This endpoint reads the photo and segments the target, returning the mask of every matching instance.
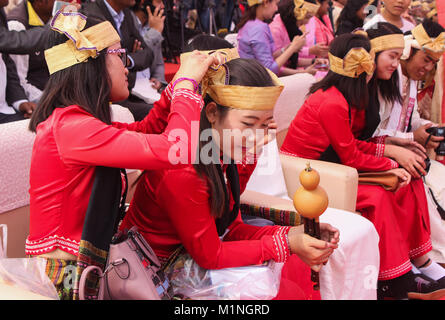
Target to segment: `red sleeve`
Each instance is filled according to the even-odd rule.
[[[360,150],[365,153],[372,155],[374,155],[379,158],[384,156],[385,146],[385,138],[388,136],[380,136],[378,137],[373,137],[367,141],[365,141],[357,140],[357,145]]]
[[[188,90],[184,89],[175,91],[172,98],[171,111],[168,117],[168,124],[164,132],[160,134],[144,134],[106,124],[76,106],[65,108],[55,119],[53,124],[56,143],[60,154],[66,164],[75,164],[96,165],[134,169],[150,170],[170,168],[179,163],[190,163],[195,156],[195,152],[191,152],[191,132],[198,129],[202,98]]]
[[[199,265],[206,269],[217,269],[260,264],[267,260],[286,261],[288,248],[284,234],[286,230],[275,226],[277,232],[273,233],[271,228],[265,228],[264,231],[256,230],[255,238],[245,237],[240,241],[221,241],[218,235],[214,219],[210,211],[208,189],[204,181],[197,176],[194,172],[186,170],[170,170],[163,178],[157,189],[157,200],[162,204],[186,250]],[[232,226],[242,223],[239,216],[237,221]]]
[[[124,123],[114,122],[113,125],[114,127],[119,128],[145,133],[159,134],[164,131],[168,123],[168,117],[170,113],[171,102],[173,94],[171,88],[171,82],[161,94],[161,98],[154,103],[153,107],[145,118],[141,121],[128,124]]]
[[[384,171],[395,167],[394,161],[388,158],[382,157],[377,157],[376,154],[384,151],[379,151],[380,146],[370,142],[366,142],[355,139],[351,130],[349,122],[348,106],[330,99],[324,102],[320,109],[319,114],[320,122],[330,139],[330,143],[340,158],[342,164],[353,167],[360,171]]]

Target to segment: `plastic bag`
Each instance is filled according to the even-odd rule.
[[[206,270],[202,268],[187,254],[180,257],[169,270],[167,270],[175,295],[181,295],[194,300],[267,300],[271,299],[277,295],[280,285],[281,271],[283,264],[271,261],[262,265],[220,269],[218,270]]]
[[[40,258],[5,258],[0,260],[0,283],[2,283],[22,289],[47,297],[58,300],[59,298],[56,288],[48,277],[45,271],[46,267],[46,259]]]

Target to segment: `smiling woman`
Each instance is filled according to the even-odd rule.
[[[280,289],[276,298],[287,299],[318,299],[320,293],[313,291],[310,279],[310,268],[326,261],[338,245],[338,230],[325,223],[320,227],[333,237],[328,240],[318,240],[303,233],[300,227],[265,226],[261,227],[246,224],[241,220],[240,197],[256,165],[254,153],[252,162],[247,161],[250,138],[253,147],[261,145],[256,136],[245,132],[254,130],[266,136],[270,127],[273,108],[282,88],[276,76],[255,60],[236,58],[220,66],[214,75],[210,70],[206,78],[209,82],[208,88],[203,90],[205,105],[201,113],[198,153],[198,163],[180,170],[168,170],[146,171],[138,183],[133,200],[121,226],[122,230],[136,225],[162,262],[166,261],[181,245],[200,267],[206,269],[217,269],[258,265],[268,261],[285,262],[281,276]],[[223,139],[225,129],[232,133],[229,140]],[[202,134],[206,129],[212,132],[203,139]],[[252,148],[252,154],[259,150]],[[257,98],[264,95],[264,99]]]
[[[59,12],[52,21],[52,40],[45,56],[51,76],[38,106],[30,122],[30,129],[36,134],[31,161],[30,178],[30,233],[26,242],[26,254],[46,258],[48,262],[48,272],[53,271],[58,277],[52,277],[61,297],[65,299],[77,298],[72,287],[64,288],[65,277],[72,276],[65,267],[74,265],[86,254],[80,254],[85,234],[84,230],[89,228],[85,218],[98,167],[111,167],[109,173],[116,183],[112,188],[120,198],[126,189],[125,171],[117,168],[130,168],[146,170],[175,167],[185,165],[170,163],[168,149],[179,144],[184,150],[189,150],[189,138],[191,134],[191,122],[198,121],[202,103],[202,97],[194,92],[192,83],[201,81],[209,66],[217,62],[215,57],[194,52],[184,59],[175,77],[176,86],[169,85],[154,106],[153,110],[141,121],[128,124],[111,122],[110,102],[128,97],[126,59],[120,45],[120,37],[109,21],[96,23],[79,14]],[[108,219],[107,232],[112,235],[95,234],[95,240],[109,245],[116,222]],[[101,194],[105,199],[110,200],[110,216],[119,216],[119,201],[113,203],[111,194]],[[175,141],[169,139],[170,131],[180,129],[186,136]],[[96,243],[92,243],[95,252],[101,252],[101,258],[106,257],[106,248],[97,248]],[[87,254],[89,260],[83,262],[89,264],[94,260]],[[89,44],[87,49],[81,44]],[[87,22],[92,26],[85,28]]]

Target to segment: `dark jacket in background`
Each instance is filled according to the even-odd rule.
[[[0,50],[2,53],[15,54],[30,54],[37,51],[43,51],[46,47],[46,46],[50,32],[49,25],[42,27],[34,28],[30,30],[22,31],[8,31],[6,16],[2,8],[0,15]]]
[[[134,60],[134,65],[132,69],[129,69],[128,82],[129,80],[129,89],[134,86],[136,78],[136,72],[150,67],[153,61],[154,57],[152,50],[147,46],[136,28],[130,9],[126,8],[123,10],[124,14],[124,19],[121,25],[120,31],[121,39],[121,46],[126,49],[128,54]],[[109,20],[117,31],[117,29],[114,20],[103,0],[97,0],[94,2],[88,2],[83,4],[80,11],[89,18],[93,18],[104,21]],[[141,42],[142,50],[132,53],[135,39]]]
[[[49,73],[43,51],[37,50],[29,54],[29,62],[28,71],[26,77],[27,81],[34,86],[39,89],[43,91],[46,84],[49,79]],[[27,0],[24,0],[7,14],[8,21],[17,21],[23,24],[26,30],[37,28],[42,28],[38,27],[29,25],[29,16],[28,11]]]
[[[8,56],[10,55],[4,52],[3,48],[0,43],[0,51],[2,54],[2,58],[6,66],[7,70],[6,100],[7,104],[11,106],[15,102],[21,100],[28,100],[24,90],[20,84],[20,80],[18,76],[16,66],[13,60]],[[0,26],[1,30],[6,29],[7,31],[7,22],[5,13],[3,8],[0,8]],[[1,39],[1,32],[0,37]]]

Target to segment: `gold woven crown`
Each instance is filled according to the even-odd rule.
[[[352,48],[346,55],[343,59],[339,58],[335,56],[330,53],[328,54],[330,65],[330,70],[335,73],[348,77],[353,78],[358,78],[364,71],[369,75],[373,74],[375,67],[374,57],[368,52],[363,48]]]
[[[248,6],[251,7],[258,4],[262,4],[263,2],[263,0],[248,0],[247,3],[248,1]]]
[[[433,57],[437,60],[441,58],[445,51],[445,32],[442,32],[439,36],[435,38],[431,38],[425,30],[422,24],[419,24],[411,31],[413,39],[418,43],[413,43],[413,48],[417,45],[427,53]]]
[[[206,54],[210,54],[217,53],[223,60],[219,65],[211,66],[204,77],[201,82],[201,93],[204,98],[208,94],[217,104],[237,109],[248,110],[273,110],[274,106],[284,87],[275,74],[267,69],[273,81],[274,86],[260,87],[233,85],[228,84],[230,76],[227,69],[226,62],[240,57],[235,47],[234,49],[222,49],[210,51],[200,51]],[[181,54],[182,61],[190,53]]]
[[[102,22],[83,31],[86,24],[86,17],[80,13],[74,12],[66,12],[58,11],[50,23],[51,29],[67,36],[70,39],[64,43],[55,46],[49,49],[45,50],[45,57],[48,67],[50,75],[51,74],[85,61],[90,57],[95,58],[100,51],[112,45],[120,42],[120,37],[112,25],[109,21]]]
[[[392,49],[399,48],[403,49],[405,46],[405,42],[403,34],[389,34],[391,35],[386,35],[375,38],[370,40],[371,44],[371,47],[374,53]]]
[[[315,4],[302,0],[294,0],[294,7],[295,5],[294,11],[294,15],[297,20],[303,20],[306,16],[308,13],[312,15],[316,14],[320,6],[319,4]]]

